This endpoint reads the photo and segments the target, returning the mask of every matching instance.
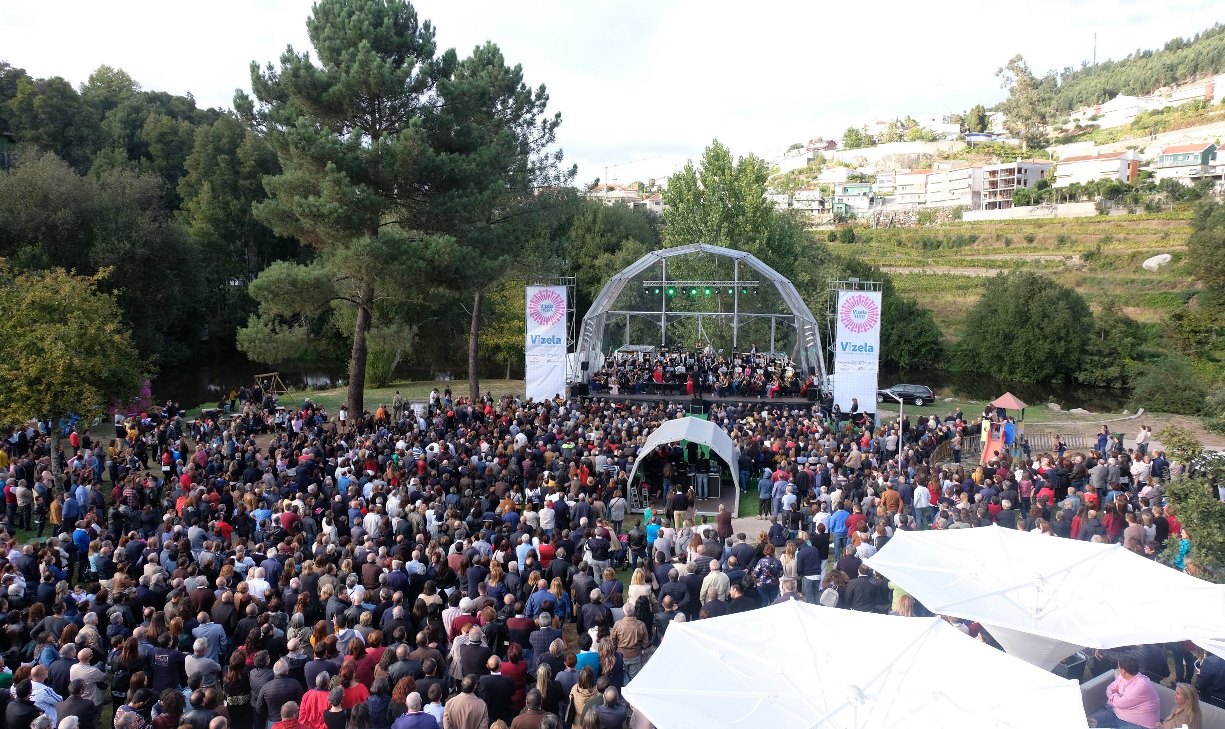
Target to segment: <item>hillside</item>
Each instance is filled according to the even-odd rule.
[[[1106,101],[1119,94],[1146,95],[1161,87],[1185,82],[1225,71],[1225,25],[1218,24],[1188,39],[1178,38],[1170,40],[1159,50],[1137,51],[1120,60],[1109,60],[1078,69],[1066,68],[1059,72],[1051,72],[1042,79],[1039,92],[1048,97],[1050,108],[1057,112],[1069,112],[1084,105]]]
[[[1158,324],[1195,294],[1198,288],[1185,271],[1183,257],[1189,229],[1189,212],[1057,220],[959,223],[921,228],[856,229],[857,241],[853,244],[830,243],[832,250],[855,255],[890,272],[898,290],[931,310],[949,342],[961,337],[964,315],[979,297],[988,278],[1003,270],[1022,269],[1041,271],[1079,292],[1095,309],[1108,301],[1117,302],[1128,315],[1143,323]],[[1173,255],[1173,262],[1153,273],[1140,267],[1143,260],[1163,252]]]

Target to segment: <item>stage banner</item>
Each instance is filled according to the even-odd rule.
[[[875,412],[880,354],[881,291],[839,291],[836,324],[834,400],[844,412],[850,411],[853,399],[857,400],[859,412]]]
[[[549,399],[559,394],[565,395],[566,377],[566,330],[567,290],[564,286],[549,287],[541,286],[528,286],[526,290],[526,316],[525,365],[526,397],[536,401]]]

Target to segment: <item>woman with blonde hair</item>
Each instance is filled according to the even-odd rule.
[[[904,594],[898,597],[896,608],[890,614],[903,617],[915,617],[915,602],[913,597],[907,594]]]
[[[1174,691],[1174,705],[1169,714],[1156,725],[1155,729],[1202,729],[1202,713],[1197,689],[1188,683],[1178,682]]]
[[[631,577],[631,582],[627,589],[625,603],[628,605],[634,605],[639,597],[645,597],[652,602],[652,607],[654,611],[654,591],[652,582],[654,582],[653,575],[648,578],[647,570],[643,567],[636,568]]]
[[[550,583],[549,590],[554,596],[555,607],[555,611],[554,615],[559,619],[559,625],[572,616],[572,602],[564,587],[563,580],[559,577],[554,577]]]
[[[795,540],[791,540],[787,542],[784,553],[780,559],[783,569],[783,578],[797,579],[796,558],[797,546]]]

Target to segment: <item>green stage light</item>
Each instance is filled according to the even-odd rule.
[[[667,289],[667,295],[670,296],[674,296],[675,294],[675,288],[671,287]]]
[[[734,293],[734,290],[730,288],[727,291],[728,294],[731,295]]]
[[[654,294],[658,294],[660,293],[660,289],[659,288],[655,288],[654,290]]]
[[[690,293],[690,295],[695,296],[697,295],[697,289],[695,288],[691,288]]]
[[[743,294],[748,294],[748,290],[749,289],[745,288],[741,290],[742,295]]]
[[[712,290],[709,288],[705,288],[704,291],[704,295],[709,296],[712,294]]]

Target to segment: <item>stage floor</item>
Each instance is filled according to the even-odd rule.
[[[698,517],[705,516],[710,516],[713,524],[713,517],[718,513],[720,505],[725,506],[735,519],[737,515],[738,505],[736,486],[728,478],[721,481],[718,494],[705,499],[699,499],[696,505],[695,513]],[[661,501],[657,498],[653,498],[651,504],[653,512],[660,517],[665,516],[671,520],[672,515],[666,512],[666,501]],[[631,509],[636,513],[643,513],[643,508]],[[747,498],[747,494],[741,496]]]

